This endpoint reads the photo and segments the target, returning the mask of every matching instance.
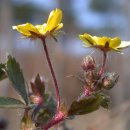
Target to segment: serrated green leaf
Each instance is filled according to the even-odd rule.
[[[19,100],[13,98],[7,97],[0,97],[0,108],[25,108],[26,107],[24,103]]]
[[[0,67],[0,81],[6,78],[7,76],[5,69],[6,68],[5,64],[2,64],[1,62]]]
[[[83,98],[77,101],[73,101],[69,109],[68,110],[68,116],[77,115],[81,115],[90,113],[99,109],[100,106],[103,106],[101,107],[107,108],[108,104],[108,100],[106,100],[106,98],[108,99],[107,97],[100,93],[97,93],[88,97]]]
[[[28,98],[25,85],[23,74],[21,69],[19,63],[16,62],[15,58],[13,58],[13,57],[9,55],[8,57],[7,66],[7,71],[6,69],[9,79],[12,81],[14,89],[20,94],[24,101],[25,101],[26,105],[28,104]]]

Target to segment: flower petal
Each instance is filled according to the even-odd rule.
[[[82,35],[79,35],[79,37],[83,42],[83,44],[84,42],[86,46],[91,46],[95,45],[95,41],[93,40],[92,36],[86,33]]]
[[[63,23],[62,23],[58,24],[58,25],[55,30],[58,30],[63,27]]]
[[[122,49],[127,47],[130,46],[130,41],[121,41],[121,44],[116,48],[118,49]]]
[[[36,27],[29,23],[25,23],[27,24],[16,25],[18,26],[14,26],[11,28],[15,29],[25,36],[30,37],[32,36],[31,32],[38,34],[39,34],[39,32]]]
[[[43,35],[47,32],[46,31],[45,29],[47,24],[45,23],[41,25],[37,25],[35,26],[42,35]]]
[[[117,48],[121,43],[121,42],[120,38],[116,37],[114,38],[112,38],[109,43],[109,47],[112,48]]]
[[[101,37],[93,36],[94,42],[95,40],[96,45],[103,46],[105,47],[105,45],[108,41],[109,44],[110,39],[109,38],[104,36],[105,37]]]
[[[56,8],[55,10],[51,11],[51,12],[48,19],[47,23],[46,30],[51,31],[58,26],[61,21],[62,17],[62,11],[60,9]]]

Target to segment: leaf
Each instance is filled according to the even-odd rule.
[[[2,64],[1,62],[0,67],[0,81],[6,78],[7,76],[5,69],[6,68],[5,64]]]
[[[102,107],[106,109],[109,109],[110,103],[110,98],[108,96],[104,95],[103,96],[103,100],[101,104]]]
[[[19,100],[13,98],[7,97],[0,97],[0,108],[25,108],[26,107],[24,103]]]
[[[99,109],[100,105],[101,106],[105,108],[108,108],[109,105],[108,104],[109,102],[108,97],[100,93],[95,93],[97,94],[94,94],[88,97],[83,98],[77,101],[73,101],[69,109],[68,110],[68,116],[77,115],[81,115],[90,113]]]
[[[12,82],[13,84],[13,88],[20,94],[24,101],[25,101],[26,105],[28,104],[28,98],[25,85],[23,74],[21,68],[20,70],[20,66],[16,61],[14,57],[13,59],[13,57],[9,55],[8,57],[7,66],[7,71],[6,69],[9,78]]]

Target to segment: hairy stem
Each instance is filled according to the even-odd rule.
[[[94,86],[93,90],[95,90],[97,86],[98,82],[104,73],[106,66],[107,56],[107,52],[103,51],[103,59],[101,68],[98,74],[98,79],[97,80],[94,84]]]
[[[47,124],[42,128],[45,130],[47,130],[53,126],[59,123],[64,120],[65,116],[62,112],[58,111],[60,112],[56,113],[56,114],[51,121],[47,122],[49,123]]]
[[[42,41],[44,49],[46,56],[47,61],[50,69],[51,73],[54,83],[56,93],[57,103],[57,113],[60,109],[60,96],[58,84],[56,78],[53,68],[49,55],[48,50],[46,45],[45,38],[42,38]]]
[[[106,67],[106,65],[107,53],[105,52],[103,52],[103,61],[102,66],[99,72],[98,77],[100,79],[104,72]]]

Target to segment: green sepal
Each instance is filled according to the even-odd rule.
[[[10,80],[13,84],[13,87],[19,94],[23,99],[25,102],[27,106],[28,104],[28,97],[27,95],[25,83],[22,71],[19,64],[15,59],[14,57],[13,59],[13,57],[9,55],[8,58],[7,64],[6,68],[7,67],[6,69],[8,76]]]
[[[43,95],[45,92],[45,86],[44,81],[42,81],[39,74],[38,73],[35,79],[35,83],[38,89],[41,93]]]
[[[51,36],[55,42],[58,42],[57,38],[53,35],[51,35]]]

